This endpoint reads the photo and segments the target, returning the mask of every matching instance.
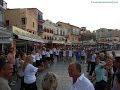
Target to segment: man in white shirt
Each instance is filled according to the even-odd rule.
[[[56,51],[56,59],[59,60],[59,54],[60,50],[58,48]]]
[[[71,63],[68,68],[68,70],[69,76],[73,78],[73,84],[71,86],[71,90],[95,90],[93,85],[90,80],[85,77],[84,74],[81,74],[81,65],[79,63],[75,62],[73,63]]]
[[[90,65],[91,67],[89,74],[89,76],[92,76],[93,72],[94,72],[96,63],[96,59],[97,55],[95,54],[100,54],[98,52],[94,53],[96,52],[92,52],[92,57]]]
[[[81,59],[82,63],[83,63],[87,62],[85,61],[86,57],[86,53],[84,49],[81,51]]]
[[[35,51],[32,51],[32,54],[31,54],[33,62],[33,65],[36,66],[36,56]]]
[[[50,58],[51,62],[53,62],[53,50],[51,49],[49,50]]]
[[[40,66],[40,59],[41,59],[40,55],[40,51],[36,51],[35,57],[36,63],[36,67]]]

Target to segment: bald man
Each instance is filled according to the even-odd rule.
[[[71,87],[71,90],[95,90],[93,85],[89,79],[84,76],[85,75],[81,73],[81,66],[78,62],[74,62],[70,64],[69,65],[68,70],[69,76],[73,78],[73,83]]]

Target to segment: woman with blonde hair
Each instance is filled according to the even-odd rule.
[[[23,68],[24,72],[24,78],[25,90],[37,90],[36,81],[36,76],[35,75],[37,71],[41,71],[45,68],[41,67],[37,67],[39,68],[33,66],[33,61],[31,55],[29,55],[25,58],[27,59],[25,60]]]
[[[56,90],[58,83],[57,77],[56,74],[52,73],[53,72],[49,72],[47,73],[43,76],[41,85],[43,90]]]

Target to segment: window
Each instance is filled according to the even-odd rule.
[[[52,30],[50,28],[50,33],[52,33]]]
[[[57,40],[57,37],[55,37],[55,40]]]
[[[9,20],[6,20],[6,26],[9,26]]]
[[[43,16],[39,14],[38,17],[39,20],[42,20],[43,18]]]
[[[52,33],[53,35],[53,31],[52,29]]]
[[[34,26],[34,21],[33,23],[33,28]]]
[[[46,36],[44,36],[44,39],[46,39]]]
[[[38,29],[39,31],[43,30],[43,29],[42,25],[38,25]]]
[[[62,37],[62,30],[60,30],[60,34]]]
[[[47,35],[47,40],[49,40],[49,37]]]
[[[21,18],[22,25],[25,25],[26,21],[25,23],[25,18]]]
[[[47,29],[46,32],[49,32],[49,29]]]
[[[58,30],[56,30],[56,35],[58,35]]]
[[[46,28],[44,28],[44,32],[46,32]]]

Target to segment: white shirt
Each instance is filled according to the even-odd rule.
[[[96,60],[96,54],[93,54],[92,57],[91,62],[95,62]]]
[[[35,58],[36,60],[40,60],[40,54],[38,53],[36,53],[36,57]]]
[[[51,50],[48,51],[50,52],[48,53],[53,54],[53,51]]]
[[[56,48],[53,48],[53,52],[56,52]]]
[[[73,53],[72,50],[69,50],[69,55],[71,58]]]
[[[33,55],[31,55],[32,57],[33,62],[36,62],[36,55],[31,54]]]
[[[42,55],[40,54],[39,53],[40,59],[41,60],[42,59]]]
[[[90,80],[85,77],[83,73],[71,87],[71,90],[95,90],[93,85],[90,81]]]
[[[56,55],[59,55],[59,50],[56,50]]]
[[[85,50],[82,50],[81,52],[81,56],[86,56]]]
[[[50,57],[50,53],[46,51],[45,55],[46,57]]]
[[[24,73],[24,83],[29,84],[34,83],[36,80],[36,76],[35,75],[38,69],[39,68],[34,67],[32,64],[28,64],[25,68]]]
[[[43,55],[45,55],[45,51],[43,49],[42,54]]]
[[[63,56],[66,56],[66,51],[64,49],[63,54]]]

